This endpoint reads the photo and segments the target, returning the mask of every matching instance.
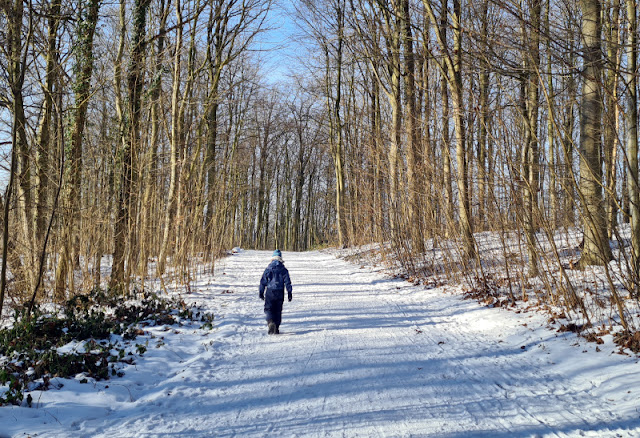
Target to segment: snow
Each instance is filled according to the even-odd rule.
[[[605,343],[597,346],[571,333],[559,333],[546,327],[545,315],[485,307],[472,300],[462,300],[460,290],[449,286],[428,289],[386,276],[375,268],[351,264],[326,251],[282,254],[294,285],[293,302],[285,302],[281,335],[268,336],[256,285],[271,256],[271,251],[236,251],[218,264],[216,276],[201,276],[191,287],[192,294],[182,296],[215,314],[214,329],[208,332],[189,325],[147,327],[148,334],[135,342],[148,344],[146,353],[124,368],[125,376],[107,381],[81,383],[81,379],[53,379],[62,389],[32,392],[33,408],[9,406],[0,408],[0,437],[209,437],[335,437],[640,437],[638,357],[619,355],[610,335],[604,337]]]

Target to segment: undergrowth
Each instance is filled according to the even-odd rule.
[[[124,364],[133,364],[136,356],[144,355],[146,344],[134,344],[134,340],[145,333],[142,328],[155,325],[173,325],[184,319],[202,322],[201,329],[212,329],[213,315],[200,310],[193,305],[189,306],[181,299],[160,297],[153,293],[136,291],[127,299],[102,290],[97,290],[89,295],[77,296],[67,301],[58,314],[49,314],[36,307],[29,318],[24,308],[15,310],[12,327],[0,329],[0,406],[7,404],[19,405],[23,403],[24,393],[28,391],[50,389],[53,385],[50,379],[80,376],[80,383],[86,383],[91,379],[98,381],[122,376]],[[72,352],[60,352],[60,348],[72,342],[81,343],[81,347]],[[31,397],[27,397],[26,404],[31,407]]]

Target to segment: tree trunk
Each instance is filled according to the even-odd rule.
[[[60,22],[60,12],[61,4],[60,0],[54,0],[49,7],[48,30],[46,60],[46,76],[43,91],[44,97],[41,117],[38,131],[37,154],[37,172],[38,180],[36,197],[37,201],[35,238],[36,248],[41,248],[46,230],[49,199],[51,188],[51,161],[53,156],[52,152],[55,147],[55,138],[52,142],[51,131],[54,107],[53,94],[58,80],[59,72],[58,57],[56,53],[57,35]]]
[[[621,61],[620,52],[620,34],[619,30],[620,10],[620,0],[613,0],[612,4],[606,8],[612,12],[604,11],[606,29],[605,34],[606,41],[607,61],[608,67],[605,71],[605,104],[603,134],[603,141],[606,190],[605,195],[607,218],[607,238],[611,239],[617,224],[617,174],[616,170],[618,125],[619,114],[618,79]]]
[[[475,259],[475,246],[472,231],[470,212],[468,170],[466,156],[466,134],[464,120],[464,95],[462,79],[463,34],[462,25],[462,9],[460,0],[454,0],[453,7],[452,23],[454,35],[454,54],[452,62],[448,65],[449,73],[449,84],[452,94],[456,141],[456,149],[457,175],[456,179],[458,190],[458,207],[463,247],[463,259],[468,260]]]
[[[404,47],[404,74],[406,79],[405,88],[405,94],[407,106],[406,129],[408,141],[407,154],[407,173],[409,196],[409,223],[412,245],[411,250],[418,254],[424,252],[424,241],[422,233],[422,218],[420,200],[420,193],[423,189],[422,176],[424,171],[420,167],[420,143],[417,126],[418,119],[417,115],[415,75],[415,64],[411,18],[409,4],[409,0],[402,0],[399,13],[400,17],[399,23]]]
[[[372,166],[373,166],[372,177],[373,175],[374,207],[372,210],[372,218],[374,222],[374,241],[379,242],[383,242],[383,231],[385,227],[384,215],[385,207],[384,199],[385,187],[382,170],[383,166],[382,162],[383,158],[384,145],[382,136],[382,132],[381,97],[380,85],[376,76],[372,73],[371,80],[373,85],[372,90],[371,115],[374,155]],[[378,68],[376,66],[371,68]]]
[[[345,197],[345,193],[343,159],[343,146],[341,108],[342,103],[341,98],[343,61],[344,23],[344,2],[340,1],[334,6],[335,10],[337,23],[337,47],[335,57],[336,66],[332,68],[330,55],[328,45],[325,45],[325,75],[328,113],[329,111],[331,152],[333,157],[336,182],[336,226],[338,237],[338,244],[340,248],[346,245],[344,209]],[[331,73],[334,69],[336,75],[335,92],[334,96],[331,80]]]
[[[523,83],[523,115],[525,122],[525,136],[522,157],[524,188],[524,226],[527,243],[528,261],[528,276],[535,277],[539,275],[537,247],[535,238],[536,226],[535,214],[538,210],[539,166],[538,128],[539,81],[540,59],[539,49],[541,14],[541,0],[534,0],[529,9],[529,23],[522,23],[523,43],[527,51],[523,55],[524,74]]]
[[[5,192],[4,200],[0,204],[2,207],[2,255],[0,273],[0,322],[2,319],[2,311],[5,299],[5,295],[7,283],[7,272],[9,265],[9,257],[18,261],[13,268],[13,273],[14,279],[18,277],[17,275],[19,267],[20,258],[9,254],[13,250],[9,235],[11,201],[17,170],[17,148],[15,147],[17,140],[17,135],[16,122],[14,117],[11,128],[11,160],[9,172],[9,180]],[[31,307],[28,312],[31,313]]]
[[[483,60],[480,62],[479,85],[479,100],[478,104],[479,108],[478,135],[477,158],[478,180],[478,211],[477,224],[480,230],[484,230],[486,226],[486,215],[485,211],[486,203],[487,179],[488,170],[487,165],[487,148],[488,134],[489,112],[489,76],[490,66],[487,61]],[[489,0],[483,0],[481,8],[481,17],[483,48],[488,46],[489,36],[488,29],[489,21],[488,12]]]
[[[82,173],[82,144],[91,89],[91,81],[93,70],[93,40],[98,18],[100,0],[91,0],[78,11],[78,32],[79,38],[76,48],[77,52],[75,67],[76,74],[75,85],[75,105],[70,140],[70,154],[67,158],[67,188],[63,205],[66,206],[63,222],[62,250],[56,271],[55,286],[55,294],[58,299],[64,299],[66,288],[74,292],[73,278],[74,240],[77,234],[75,229],[77,220],[80,215],[80,200]]]
[[[154,231],[152,225],[152,219],[155,213],[154,200],[157,195],[158,159],[158,144],[160,140],[161,97],[162,91],[162,81],[164,66],[164,50],[166,26],[170,8],[165,4],[165,0],[160,0],[158,13],[160,19],[155,57],[154,76],[150,91],[151,112],[150,116],[151,130],[149,142],[149,150],[147,162],[148,173],[141,206],[141,230],[140,251],[138,269],[141,277],[147,274],[149,256],[152,250],[158,248],[155,244]]]
[[[182,48],[183,44],[183,21],[181,0],[177,0],[175,5],[177,22],[176,29],[171,107],[170,172],[170,183],[167,198],[167,206],[163,220],[163,237],[156,270],[156,275],[161,276],[165,273],[166,259],[170,252],[170,245],[172,233],[174,229],[174,221],[178,207],[178,202],[180,182],[180,158],[182,151],[182,121],[180,117],[180,104],[179,100],[180,94]]]
[[[551,38],[547,38],[546,44],[547,56],[546,60],[547,66],[546,72],[547,76],[547,89],[546,93],[547,107],[547,142],[549,150],[548,154],[549,168],[549,180],[548,191],[551,226],[554,230],[558,225],[558,211],[559,207],[558,200],[558,182],[556,140],[556,124],[554,120],[555,110],[555,106],[554,79],[552,73],[552,63]],[[545,14],[545,31],[550,35],[550,18],[551,0],[547,0]]]
[[[580,168],[580,189],[583,201],[584,247],[579,264],[582,268],[591,265],[603,265],[613,259],[606,232],[606,213],[603,203],[602,185],[603,187],[601,150],[602,146],[601,136],[602,132],[602,76],[603,62],[601,50],[601,0],[581,0],[583,16],[582,23],[583,58],[584,62],[583,86],[581,109]]]
[[[417,120],[419,136],[422,142],[422,155],[420,164],[423,172],[422,182],[422,222],[422,238],[433,238],[437,232],[436,206],[438,205],[435,194],[439,187],[437,183],[437,175],[435,163],[435,149],[432,137],[431,123],[435,112],[430,92],[432,75],[431,70],[431,60],[429,55],[430,49],[431,21],[427,14],[423,12],[422,21],[423,25],[422,34],[422,46],[417,58],[419,65],[418,71],[420,76],[417,80],[419,93],[417,108]]]
[[[445,65],[440,64],[441,74],[441,82],[440,86],[442,98],[442,157],[443,161],[442,182],[444,187],[443,194],[443,206],[445,222],[444,227],[444,235],[448,238],[452,236],[452,231],[454,228],[454,198],[452,185],[453,181],[452,170],[450,127],[450,83],[449,74],[453,69],[450,58]],[[442,2],[442,8],[439,21],[437,20],[429,2],[425,0],[423,2],[427,8],[427,12],[433,22],[439,23],[437,30],[438,42],[441,48],[448,47],[448,30],[449,26],[448,17],[448,9],[447,2]]]
[[[4,40],[6,47],[6,68],[8,84],[11,98],[10,109],[12,116],[12,154],[15,154],[15,166],[14,185],[19,223],[20,232],[14,233],[14,237],[23,239],[22,247],[27,250],[23,252],[25,265],[35,266],[35,253],[33,243],[33,207],[31,191],[30,151],[27,136],[27,122],[24,105],[23,88],[25,82],[26,64],[26,52],[32,33],[32,28],[28,29],[28,33],[23,41],[24,2],[20,0],[4,1],[0,6],[6,17],[6,34]],[[30,289],[34,280],[33,269],[28,269],[24,278],[20,275],[20,280],[26,280],[26,289]]]
[[[128,280],[125,276],[126,245],[136,249],[135,237],[129,228],[135,196],[136,177],[134,173],[136,169],[135,157],[137,157],[140,137],[140,124],[142,93],[144,70],[144,59],[146,55],[146,25],[147,11],[151,0],[136,0],[133,13],[133,31],[131,45],[131,58],[127,75],[128,104],[126,129],[124,129],[126,137],[123,145],[122,156],[122,171],[120,179],[120,190],[118,196],[116,219],[114,233],[114,248],[110,288],[119,289],[122,293],[126,292]]]
[[[216,197],[216,179],[217,175],[216,156],[218,129],[219,90],[220,80],[224,65],[222,57],[227,35],[226,28],[229,18],[222,10],[222,2],[216,2],[211,5],[208,27],[207,53],[209,74],[209,88],[207,100],[207,111],[206,116],[207,134],[205,166],[207,170],[207,208],[205,218],[205,225],[210,237],[214,235],[213,225]],[[213,249],[213,242],[210,243],[209,250]]]
[[[636,0],[626,0],[627,21],[629,25],[626,48],[627,64],[626,81],[628,85],[628,90],[626,116],[627,131],[626,146],[628,166],[627,175],[627,183],[629,198],[629,207],[631,219],[632,263],[633,272],[637,275],[640,271],[640,195],[638,161],[638,95],[637,62],[638,45],[637,34],[638,30],[637,17],[637,7]],[[636,289],[635,294],[639,294]]]
[[[575,144],[573,136],[575,125],[575,108],[577,104],[577,88],[576,79],[571,69],[567,75],[568,77],[566,86],[568,97],[564,114],[562,145],[564,166],[562,178],[563,195],[564,226],[570,227],[575,226],[576,192],[576,184],[574,176],[573,164],[575,153]],[[575,60],[572,55],[569,65],[574,65]]]

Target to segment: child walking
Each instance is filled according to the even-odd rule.
[[[279,327],[281,323],[281,317],[284,298],[285,287],[288,293],[288,301],[292,301],[292,287],[288,271],[283,262],[281,251],[277,249],[272,253],[272,261],[265,270],[261,279],[259,289],[259,295],[260,299],[264,300],[264,310],[266,317],[268,328],[268,334],[279,334]]]

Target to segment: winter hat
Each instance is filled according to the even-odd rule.
[[[278,249],[277,249],[273,252],[272,257],[281,257],[281,255],[282,255],[280,250]]]

